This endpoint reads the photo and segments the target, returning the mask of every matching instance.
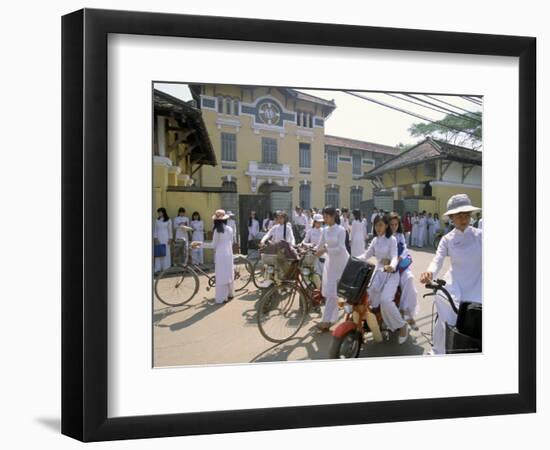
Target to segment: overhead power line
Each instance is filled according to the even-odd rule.
[[[460,113],[455,112],[449,109],[444,107],[440,107],[440,108],[449,113],[454,114],[454,115],[470,121],[475,122],[481,123],[481,120],[476,118],[471,117]],[[433,106],[437,106],[437,105],[433,103],[423,99],[411,94],[403,94],[406,96],[420,101],[430,105]]]
[[[475,104],[479,106],[482,106],[482,104],[479,100],[469,96],[462,96],[460,97]]]
[[[475,135],[469,132],[452,127],[445,125],[438,121],[435,121],[420,114],[414,113],[398,107],[388,104],[376,99],[350,91],[342,91],[348,94],[371,102],[400,112],[417,118],[440,126],[445,128],[471,136],[476,139],[478,139]]]
[[[399,95],[391,93],[385,93],[386,95],[409,103],[414,104],[421,107],[435,111],[442,114],[446,114],[446,111],[433,107],[428,106],[414,101],[410,99],[401,97]]]
[[[476,115],[481,117],[481,113],[472,111],[469,110],[455,105],[440,99],[427,94],[423,94],[424,96],[429,98],[431,99],[447,105],[467,113],[470,114]]]

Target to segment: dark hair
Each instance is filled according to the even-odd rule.
[[[374,228],[379,221],[383,221],[386,225],[386,230],[385,235],[388,239],[389,238],[393,235],[392,234],[391,228],[389,224],[389,215],[385,215],[381,216],[377,216],[374,221],[373,226]]]
[[[337,216],[337,212],[335,208],[332,206],[325,206],[322,211],[322,214],[326,214],[327,215],[336,217]]]
[[[433,218],[435,219],[437,215],[437,217],[438,221],[439,220],[439,216],[438,213],[434,213]]]
[[[213,230],[217,231],[219,233],[224,233],[224,225],[228,224],[226,219],[223,220],[219,219],[215,219],[214,221]]]
[[[178,209],[178,215],[183,212],[185,215],[186,211],[185,208],[181,207]]]
[[[198,211],[194,211],[196,212],[193,212],[192,217],[192,221],[194,217],[197,216],[198,216],[198,219],[196,219],[200,221],[201,220],[200,213]]]
[[[159,212],[163,215],[163,219],[165,222],[169,220],[169,217],[165,208],[163,207],[159,207],[157,210],[158,214]]]
[[[403,227],[401,217],[395,212],[389,215],[389,221],[390,223],[393,219],[397,219],[398,221],[398,228],[396,232],[397,233],[403,233]]]
[[[353,215],[355,220],[360,220],[361,218],[361,214],[360,210],[356,209],[353,210]]]

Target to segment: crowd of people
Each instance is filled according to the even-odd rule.
[[[375,274],[368,291],[371,306],[379,307],[386,326],[399,334],[398,341],[400,345],[407,340],[410,328],[418,330],[415,319],[418,309],[417,293],[411,268],[412,260],[408,248],[429,245],[440,228],[438,214],[409,212],[402,218],[395,212],[374,209],[370,217],[364,217],[359,210],[340,209],[328,206],[321,210],[296,207],[290,218],[285,211],[276,211],[261,220],[252,210],[248,220],[248,243],[259,242],[259,246],[285,241],[294,246],[299,241],[314,248],[317,259],[315,269],[322,278],[321,290],[325,303],[322,319],[318,326],[320,331],[329,330],[338,320],[338,302],[337,285],[350,256],[364,260],[376,259]],[[420,282],[424,284],[436,278],[446,256],[450,257],[451,267],[445,276],[447,287],[457,305],[463,300],[481,302],[481,256],[482,220],[478,208],[473,206],[467,195],[459,194],[450,198],[447,205],[444,233],[432,262],[421,275]],[[224,303],[233,299],[233,263],[234,245],[237,241],[237,228],[232,213],[220,209],[214,213],[211,247],[215,250],[216,303]],[[183,207],[172,222],[164,208],[159,208],[154,235],[156,244],[166,244],[167,251],[165,256],[155,258],[155,270],[161,270],[170,265],[170,245],[173,240],[188,239],[191,232],[193,263],[203,262],[204,225],[197,211],[188,220]],[[433,353],[445,353],[445,322],[453,326],[457,316],[443,298],[437,296],[435,303],[440,320],[434,329]],[[401,300],[398,308],[393,301],[399,286],[401,290]],[[295,235],[295,230],[303,234],[298,240]]]

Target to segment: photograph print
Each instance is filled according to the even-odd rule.
[[[483,97],[473,93],[387,92],[158,81],[152,84],[152,242],[153,367],[163,367],[381,357],[423,357],[482,352],[482,137]]]

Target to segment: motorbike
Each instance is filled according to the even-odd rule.
[[[371,264],[365,263],[367,273],[362,284],[355,295],[348,297],[344,306],[345,315],[344,321],[337,326],[332,333],[333,338],[329,352],[329,358],[334,359],[339,359],[358,358],[362,347],[366,342],[367,334],[371,333],[375,342],[389,341],[392,333],[384,323],[379,306],[374,308],[369,301],[368,289],[371,280],[375,272],[375,266]],[[399,309],[401,290],[402,289],[398,288],[393,301]]]

